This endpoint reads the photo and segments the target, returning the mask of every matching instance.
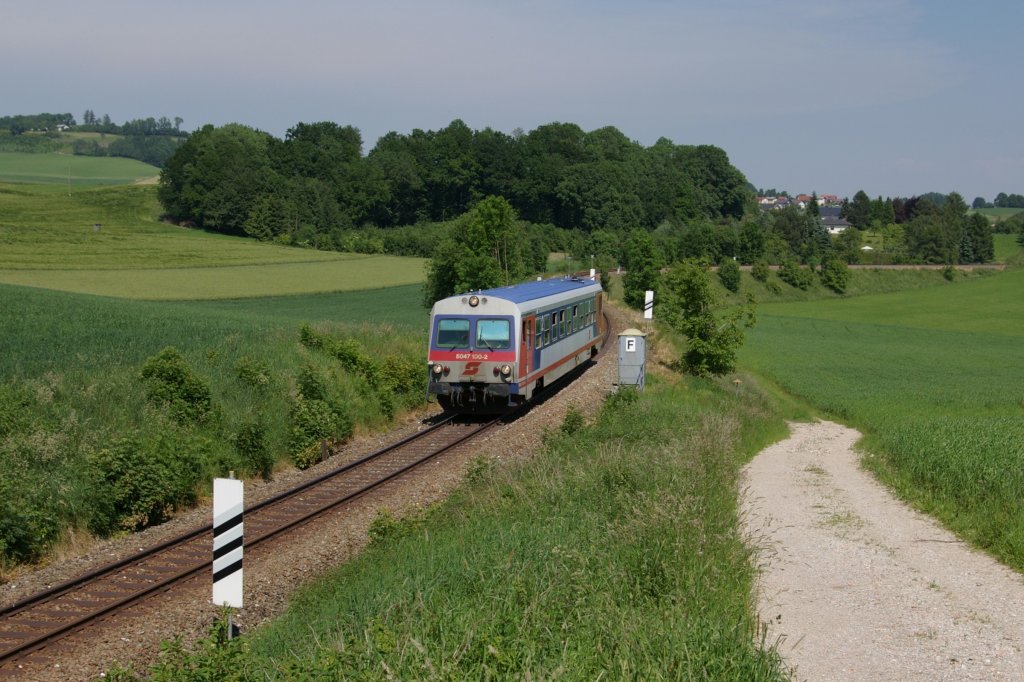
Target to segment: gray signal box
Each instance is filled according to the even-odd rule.
[[[621,332],[618,336],[618,377],[616,389],[627,386],[634,387],[638,390],[643,390],[645,382],[646,350],[646,334],[638,329],[632,328]]]

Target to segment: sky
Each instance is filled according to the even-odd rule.
[[[69,111],[80,121],[86,108],[120,123],[133,118],[181,116],[185,129],[239,122],[281,137],[298,122],[331,121],[360,128],[366,153],[387,131],[438,130],[458,117],[473,129],[525,130],[556,121],[577,123],[586,131],[610,125],[647,147],[663,136],[679,144],[712,144],[722,148],[755,187],[852,197],[860,189],[874,196],[910,196],[932,191],[993,199],[998,192],[1024,193],[1024,55],[1018,47],[1024,7],[1020,0],[697,0],[517,0],[383,0],[356,2],[321,0],[180,0],[170,3],[111,0],[0,1],[0,115]]]

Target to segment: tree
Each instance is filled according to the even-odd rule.
[[[733,258],[725,258],[719,263],[718,274],[720,279],[725,288],[734,293],[738,292],[741,278],[739,265]]]
[[[719,300],[712,290],[708,268],[688,260],[675,266],[664,277],[662,303],[665,323],[686,336],[686,345],[681,364],[685,371],[700,376],[718,376],[731,372],[735,367],[737,351],[745,340],[744,327],[750,328],[754,323],[754,312],[752,302],[723,314],[718,313]]]
[[[806,208],[808,215],[818,218],[820,218],[820,208],[818,202],[818,198],[815,190],[812,194],[811,200],[807,203]]]
[[[859,190],[854,196],[853,201],[844,204],[843,210],[841,214],[852,224],[857,228],[863,230],[869,227],[871,220],[871,200],[863,190]]]
[[[640,310],[644,306],[645,290],[657,290],[660,277],[660,262],[654,241],[650,234],[643,230],[634,230],[630,235],[625,245],[624,262],[626,273],[623,278],[624,298],[627,305]]]
[[[440,243],[429,264],[423,302],[428,307],[438,300],[462,292],[511,284],[525,275],[524,258],[521,248],[523,241],[515,212],[506,199],[492,196],[485,199],[457,220],[449,236]]]
[[[983,197],[978,196],[973,200],[972,204],[972,208],[977,210],[978,209],[985,208],[987,203]]]
[[[994,259],[994,241],[991,227],[987,218],[983,214],[975,213],[970,216],[964,227],[961,243],[960,263],[985,263]]]
[[[279,186],[271,167],[267,152],[270,136],[240,124],[230,124],[220,128],[208,125],[190,137],[168,161],[161,174],[157,193],[166,213],[173,219],[192,222],[200,227],[226,233],[244,234],[246,221],[257,198]]]

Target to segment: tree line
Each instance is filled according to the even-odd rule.
[[[472,130],[460,119],[437,131],[413,130],[410,134],[388,133],[364,157],[359,130],[330,122],[298,123],[281,139],[243,125],[203,126],[169,159],[161,176],[159,195],[169,218],[211,230],[268,239],[298,237],[300,242],[337,241],[343,231],[366,226],[383,228],[455,219],[487,196],[505,196],[523,221],[579,231],[653,229],[664,221],[721,220],[740,219],[753,196],[742,173],[731,165],[724,151],[711,145],[679,145],[663,138],[649,148],[632,141],[612,126],[588,132],[571,123],[550,123],[527,133],[518,130],[508,134],[490,129]]]

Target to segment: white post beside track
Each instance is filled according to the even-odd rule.
[[[243,607],[243,573],[242,569],[243,549],[243,482],[235,479],[216,478],[213,484],[213,603],[218,606],[226,606],[238,609]]]

